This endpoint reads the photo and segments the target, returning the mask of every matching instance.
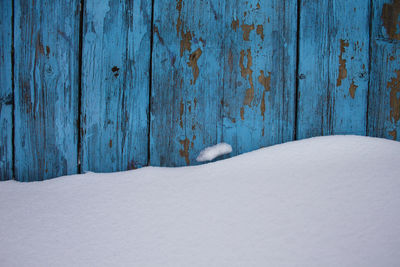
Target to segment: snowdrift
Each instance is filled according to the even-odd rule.
[[[0,183],[0,266],[7,266],[377,266],[400,266],[400,143],[376,138],[349,136],[334,136],[308,139],[274,146],[232,158],[200,166],[179,168],[161,168],[149,167],[133,171],[108,174],[88,174],[63,177],[43,182],[23,183],[12,181]]]

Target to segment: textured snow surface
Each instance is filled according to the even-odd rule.
[[[21,183],[11,181],[0,183],[0,266],[9,266],[325,266],[400,266],[400,143],[381,139],[351,136],[335,136],[309,139],[270,147],[229,159],[195,167],[173,168],[160,168],[150,167],[122,173],[73,175],[43,182]]]
[[[195,160],[199,162],[210,161],[220,156],[231,153],[232,151],[232,146],[226,143],[219,143],[219,144],[212,146],[208,147],[201,151],[199,155]]]

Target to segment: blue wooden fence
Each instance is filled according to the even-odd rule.
[[[195,159],[202,148],[223,141],[233,146],[231,156],[278,143],[320,135],[343,134],[368,135],[400,140],[400,77],[400,0],[289,0],[206,1],[186,0],[59,0],[2,0],[0,4],[0,180],[32,181],[88,171],[106,172],[127,170],[144,166],[180,166],[196,164]]]

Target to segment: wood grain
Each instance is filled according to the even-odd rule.
[[[0,180],[35,181],[83,171],[107,172],[128,170],[148,165],[159,166],[176,166],[197,165],[196,158],[203,148],[224,141],[232,145],[234,151],[224,158],[283,142],[315,136],[337,134],[371,135],[400,141],[400,2],[396,0],[336,0],[290,0],[206,1],[184,0],[94,0],[50,1],[5,0],[0,2],[0,173]],[[13,38],[15,54],[12,59]]]
[[[111,0],[103,1],[89,0],[85,2],[83,28],[82,77],[82,104],[81,125],[82,147],[82,171],[106,172],[127,170],[147,165],[148,153],[149,72],[150,52],[151,1],[141,1],[137,0],[123,1]]]
[[[396,1],[382,0],[374,0],[373,4],[371,40],[371,73],[369,97],[368,120],[368,135],[396,140],[400,141],[400,35],[398,29],[400,21],[400,2]]]
[[[189,1],[177,0],[172,6],[170,1],[155,0],[152,93],[151,114],[150,156],[152,165],[177,166],[197,164],[195,160],[200,150],[221,141],[226,141],[233,146],[233,155],[292,139],[294,135],[296,38],[296,0],[286,4],[279,1],[249,1],[245,3],[238,1]]]
[[[350,1],[339,0],[335,1],[324,0],[322,1],[302,0],[300,7],[299,52],[299,66],[298,73],[299,77],[297,115],[297,139],[321,135],[340,134],[351,134],[366,135],[366,115],[367,105],[369,62],[369,1],[360,0]]]
[[[63,1],[39,0],[34,2],[22,0],[15,0],[15,25],[14,29],[15,41],[15,76],[15,176],[17,180],[24,181],[40,180],[77,172],[78,108],[78,58],[79,52],[79,0]]]
[[[229,1],[226,6],[227,37],[225,41],[224,97],[223,102],[223,130],[221,139],[233,146],[232,156],[264,147],[293,140],[295,131],[296,54],[297,12],[297,1],[249,1],[248,3],[239,1]]]
[[[13,105],[12,82],[12,67],[11,63],[12,35],[12,0],[5,0],[0,2],[0,14],[1,12],[0,20],[0,181],[11,179],[13,176],[12,141],[12,113]]]
[[[151,165],[178,166],[195,164],[195,158],[200,150],[205,146],[213,144],[217,141],[217,126],[220,121],[220,102],[222,98],[223,90],[222,82],[223,52],[221,47],[224,36],[221,9],[221,4],[217,1],[173,1],[155,0],[154,7],[154,27],[153,66],[151,110],[150,159]]]

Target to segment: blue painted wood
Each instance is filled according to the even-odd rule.
[[[368,135],[387,138],[400,141],[400,25],[400,2],[388,0],[374,0],[373,4],[371,40],[371,74],[369,96],[368,121]]]
[[[249,1],[245,3],[238,1],[188,1],[177,0],[173,6],[170,1],[156,0],[154,10],[154,35],[150,147],[151,165],[174,166],[193,165],[200,150],[221,141],[225,141],[233,145],[233,155],[268,145],[292,140],[294,133],[295,82],[296,42],[296,24],[297,0],[286,4],[281,1]]]
[[[361,0],[348,1],[342,0],[332,1],[326,0],[320,1],[302,0],[300,5],[299,66],[298,72],[299,76],[297,116],[297,139],[321,135],[340,134],[351,134],[366,135],[366,118],[368,83],[369,49],[369,1]]]
[[[171,5],[171,1],[155,0],[154,5],[154,35],[152,81],[150,150],[150,165],[177,166],[196,164],[195,159],[198,153],[203,147],[216,143],[218,138],[217,131],[217,126],[220,122],[220,103],[222,99],[223,91],[222,77],[223,73],[223,55],[224,23],[221,3],[217,1],[186,1],[178,0]]]
[[[82,171],[105,172],[127,170],[147,165],[178,166],[197,164],[196,157],[203,148],[223,141],[233,145],[233,152],[227,157],[271,145],[299,138],[332,134],[361,134],[400,140],[400,3],[394,0],[378,0],[368,1],[360,0],[348,1],[310,0],[292,1],[269,0],[230,1],[154,0],[153,54],[150,54],[152,1],[84,0],[83,29],[80,29],[80,0],[58,2],[47,0],[30,1],[14,0],[14,29],[12,29],[12,0],[5,0],[0,3],[2,15],[0,20],[0,181],[14,177],[21,181],[40,180],[77,172],[81,161]],[[12,93],[11,37],[14,31],[15,53],[14,78],[15,89]],[[82,76],[79,80],[79,41],[82,41]],[[13,138],[13,102],[15,106],[15,125]],[[296,76],[299,85],[296,104]],[[11,144],[15,139],[15,156]],[[301,25],[297,32],[297,16]],[[15,159],[15,173],[13,173],[13,155]],[[78,145],[78,132],[82,141]]]
[[[82,76],[82,104],[81,125],[82,147],[82,171],[106,172],[128,170],[146,165],[148,157],[148,120],[149,86],[150,42],[151,10],[151,1],[89,0],[85,1],[83,29]]]
[[[12,0],[5,0],[0,2],[0,14],[1,12],[0,21],[0,181],[10,179],[13,177],[12,162],[12,106],[13,101],[12,88],[12,72],[11,59],[12,37]]]
[[[14,29],[15,41],[15,73],[14,77],[15,89],[15,176],[17,180],[24,181],[41,180],[77,172],[78,108],[78,72],[79,38],[79,0],[62,1],[40,0],[34,2],[22,0],[15,0],[15,25]]]
[[[225,10],[225,16],[227,35],[224,44],[225,65],[223,81],[224,85],[222,140],[232,145],[234,152],[230,155],[235,155],[271,145],[293,140],[295,131],[296,59],[297,9],[297,1],[270,1],[228,1]]]

